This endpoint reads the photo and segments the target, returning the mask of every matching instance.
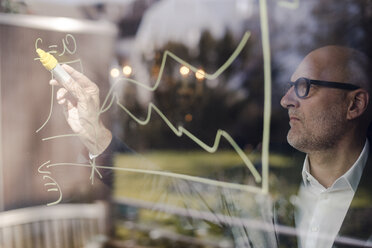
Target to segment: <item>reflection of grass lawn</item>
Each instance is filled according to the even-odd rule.
[[[201,151],[155,151],[143,154],[120,154],[115,157],[115,167],[154,170],[158,170],[220,180],[220,178],[227,182],[244,184],[246,178],[251,178],[252,183],[252,177],[248,169],[237,154],[233,151],[220,151],[212,154]],[[172,191],[172,179],[166,177],[162,177],[130,172],[121,172],[115,171],[115,182],[114,195],[117,197],[125,197],[163,204],[167,204],[178,207],[184,207],[183,202],[185,198],[188,203],[188,207],[198,209],[198,202],[202,198],[192,197]],[[159,228],[168,230],[172,232],[197,237],[200,230],[206,229],[208,231],[199,238],[211,240],[217,237],[221,238],[226,235],[223,227],[208,223],[206,228],[206,222],[195,221],[196,229],[190,229],[186,228],[183,218],[169,214],[156,212],[143,209],[138,212],[138,218],[135,222],[150,229]],[[298,162],[291,157],[278,154],[271,154],[269,158],[271,171],[286,171]],[[218,196],[206,193],[202,193],[203,199],[218,210]],[[117,235],[124,240],[133,235],[133,232],[129,231],[125,226],[119,225],[117,228]],[[260,154],[251,154],[247,156],[257,168],[259,168],[261,159]],[[279,184],[283,184],[272,172],[270,178],[270,183]],[[160,185],[152,184],[153,181],[160,181]],[[140,231],[138,235],[142,235],[140,239],[146,239]],[[252,198],[248,197],[244,201],[252,201]],[[278,187],[281,191],[284,188]],[[257,187],[261,187],[258,183]]]
[[[151,168],[160,170],[186,174],[196,176],[205,176],[212,172],[217,172],[222,169],[238,165],[243,164],[239,156],[235,153],[231,151],[223,151],[211,154],[204,152],[196,152],[188,151],[184,152],[168,151],[158,151],[154,152],[150,152],[143,155],[142,160],[139,156],[122,154],[117,157],[115,161],[115,165],[120,167],[137,168],[141,168],[144,166],[143,159],[147,160],[147,164],[151,163]]]
[[[132,154],[120,154],[115,157],[115,167],[143,169],[164,171],[219,180],[217,177],[223,175],[224,181],[231,182],[236,182],[236,178],[242,177],[242,173],[250,175],[249,170],[238,155],[233,150],[226,150],[213,153],[209,153],[201,151],[154,151],[140,155]],[[144,180],[148,180],[149,178],[140,173],[126,172],[115,172],[115,196],[122,196],[138,198],[138,190],[145,185]],[[293,158],[279,154],[271,154],[269,158],[271,168],[285,168],[293,165]],[[247,155],[254,165],[260,164],[260,154],[254,153]],[[150,200],[151,196],[145,196],[144,200]]]

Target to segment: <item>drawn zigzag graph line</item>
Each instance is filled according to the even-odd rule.
[[[168,56],[178,62],[178,63],[187,67],[194,72],[197,73],[199,69],[191,65],[174,54],[168,51],[165,51],[156,83],[152,87],[132,79],[125,78],[121,78],[116,81],[110,89],[102,105],[99,115],[107,111],[112,105],[116,98],[116,104],[122,109],[134,120],[141,125],[147,125],[151,118],[152,110],[154,110],[177,136],[180,137],[184,134],[205,150],[211,153],[217,152],[221,137],[224,137],[230,144],[241,158],[245,164],[252,173],[257,183],[262,181],[260,175],[252,163],[243,151],[226,131],[218,129],[213,146],[209,146],[203,142],[186,129],[181,126],[175,127],[157,107],[153,103],[149,103],[147,116],[145,120],[139,119],[124,106],[120,102],[116,94],[114,94],[114,89],[118,83],[125,81],[135,84],[149,91],[155,91],[158,87],[160,83],[166,62]],[[239,44],[233,53],[229,58],[215,73],[212,74],[204,73],[205,78],[211,80],[216,78],[227,69],[241,52],[250,37],[250,32],[246,32]],[[112,97],[109,103],[108,103],[110,95]]]
[[[238,154],[251,172],[257,182],[261,182],[261,176],[257,171],[252,163],[242,150],[236,143],[232,137],[225,131],[220,129],[217,132],[213,146],[209,146],[202,141],[182,126],[175,127],[157,107],[153,103],[149,103],[147,116],[145,120],[140,120],[135,116],[125,107],[117,100],[117,105],[121,108],[134,120],[141,125],[146,125],[150,122],[152,111],[153,109],[157,113],[175,134],[180,137],[184,134],[192,140],[209,153],[213,153],[217,151],[221,138],[224,137],[230,144]]]
[[[246,155],[227,132],[218,129],[213,146],[209,146],[203,142],[187,130],[181,126],[175,127],[157,107],[153,103],[149,103],[148,108],[148,113],[146,119],[142,120],[138,118],[128,109],[120,103],[119,98],[114,91],[115,88],[119,83],[128,82],[135,84],[149,91],[155,91],[159,86],[166,62],[168,56],[196,73],[198,69],[175,55],[169,51],[165,51],[157,80],[153,87],[129,78],[120,78],[111,87],[101,107],[100,111],[97,115],[97,119],[102,114],[110,109],[116,100],[116,104],[122,109],[134,120],[141,125],[147,125],[151,119],[152,109],[156,112],[176,135],[180,137],[184,134],[208,152],[213,153],[216,151],[219,145],[221,137],[225,138],[235,150],[252,173],[257,183],[261,182],[261,176],[257,171],[252,163]],[[199,177],[195,177],[176,173],[159,171],[155,171],[135,169],[123,168],[108,167],[96,165],[94,166],[90,165],[66,163],[49,164],[47,167],[69,165],[77,166],[92,167],[92,173],[97,168],[132,172],[166,176],[204,183],[217,186],[235,189],[247,190],[256,193],[263,193],[260,188],[254,186],[223,182]],[[227,69],[240,53],[247,42],[251,32],[246,32],[236,49],[230,57],[215,73],[211,74],[205,73],[204,77],[210,80],[216,78]],[[43,141],[72,136],[78,136],[75,134],[65,134],[44,138]]]

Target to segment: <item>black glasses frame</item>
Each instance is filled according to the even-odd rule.
[[[336,82],[326,81],[318,80],[314,80],[302,77],[300,78],[299,78],[294,82],[290,82],[289,84],[294,87],[297,97],[302,98],[302,99],[307,97],[309,93],[311,84],[316,85],[322,86],[330,88],[334,88],[346,90],[355,90],[360,88],[360,87],[353,84]],[[300,95],[298,91],[298,85],[300,82],[300,80],[305,80],[306,84],[306,90],[304,95]]]

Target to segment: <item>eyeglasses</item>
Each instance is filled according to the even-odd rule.
[[[302,78],[298,78],[295,82],[289,82],[290,86],[294,86],[295,94],[296,92],[297,97],[302,98],[302,99],[307,97],[309,93],[311,84],[316,85],[332,88],[334,88],[346,90],[355,90],[360,88],[361,87],[352,84],[344,83],[333,82],[317,80],[307,79],[309,78],[300,77]]]

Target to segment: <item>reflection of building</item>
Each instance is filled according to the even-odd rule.
[[[44,46],[60,44],[64,36],[69,33],[76,37],[78,45],[77,54],[81,60],[85,71],[93,81],[98,83],[103,97],[108,89],[109,68],[115,63],[119,64],[127,62],[135,35],[143,14],[148,7],[158,0],[120,1],[110,1],[93,3],[89,1],[45,1],[41,0],[22,3],[11,1],[1,1],[1,11],[28,14],[28,16],[16,15],[5,15],[0,18],[2,62],[1,67],[1,87],[8,97],[1,95],[3,124],[1,138],[3,144],[0,164],[3,170],[0,192],[5,192],[5,202],[0,202],[0,209],[44,203],[45,199],[50,199],[39,177],[26,177],[23,182],[28,186],[21,192],[16,180],[17,176],[24,173],[34,175],[38,165],[50,159],[56,161],[76,160],[77,153],[83,148],[79,141],[70,137],[71,144],[67,146],[62,142],[42,142],[41,138],[63,133],[70,133],[62,116],[58,115],[58,119],[53,119],[53,114],[51,121],[41,133],[42,137],[35,132],[46,118],[49,110],[50,89],[47,85],[50,75],[38,64],[28,60],[21,60],[25,63],[24,68],[36,67],[31,71],[35,72],[32,79],[26,78],[30,74],[28,69],[16,73],[17,77],[13,76],[20,64],[16,64],[21,57],[34,58],[33,45],[37,37],[42,37]],[[26,93],[29,87],[33,88],[34,96],[41,100],[24,106],[25,96],[21,91],[16,91],[26,80],[28,84],[21,86]],[[69,190],[75,187],[76,177],[63,177],[66,181],[63,189],[65,198],[69,198]],[[74,173],[80,180],[82,185],[81,190],[86,191],[90,185],[84,172]],[[128,76],[132,74],[130,67],[120,68],[119,74]],[[114,42],[115,29],[117,23],[119,40]],[[23,142],[16,148],[20,137],[23,137]],[[70,19],[53,18],[52,16],[74,18]],[[55,106],[55,113],[59,113],[59,106]],[[15,125],[15,119],[23,120]],[[25,163],[34,165],[25,167]],[[25,44],[31,44],[29,49]],[[7,54],[12,50],[12,56]],[[12,189],[14,194],[8,194]],[[7,105],[12,105],[4,110]],[[53,126],[53,130],[47,128]],[[22,169],[22,173],[16,172]]]
[[[51,105],[51,88],[48,83],[52,76],[33,58],[37,56],[35,52],[35,41],[39,38],[43,39],[36,46],[49,50],[55,50],[57,58],[63,63],[69,63],[78,70],[82,70],[80,60],[84,69],[92,80],[98,83],[103,95],[108,92],[108,68],[113,55],[114,41],[116,30],[113,25],[100,22],[84,21],[68,18],[61,18],[4,14],[0,14],[0,21],[0,83],[1,129],[0,166],[2,174],[0,178],[1,208],[6,209],[53,202],[59,198],[59,192],[48,192],[44,184],[51,182],[43,179],[43,175],[38,174],[38,167],[49,159],[52,163],[59,162],[75,162],[83,151],[83,144],[75,137],[42,142],[42,138],[63,134],[71,133],[60,108],[53,100],[53,112],[49,121],[39,133],[34,132],[40,128],[47,118]],[[69,202],[90,200],[91,191],[96,189],[97,197],[104,187],[97,182],[92,187],[89,179],[90,171],[86,169],[72,168],[65,167],[54,170],[48,175],[57,181],[63,193],[63,200]],[[74,43],[71,36],[75,37],[76,43],[76,53],[72,53]],[[64,43],[70,50],[62,56],[61,54],[65,49]]]
[[[11,12],[23,14],[46,16],[62,17],[66,17],[78,19],[95,20],[103,20],[115,23],[119,22],[123,16],[130,15],[136,6],[149,4],[151,1],[142,0],[136,1],[131,0],[115,1],[90,1],[74,0],[70,1],[60,0],[49,1],[45,0],[38,0],[34,1],[25,1],[21,4],[14,1],[3,1],[8,3],[6,9],[3,9],[4,12]]]

